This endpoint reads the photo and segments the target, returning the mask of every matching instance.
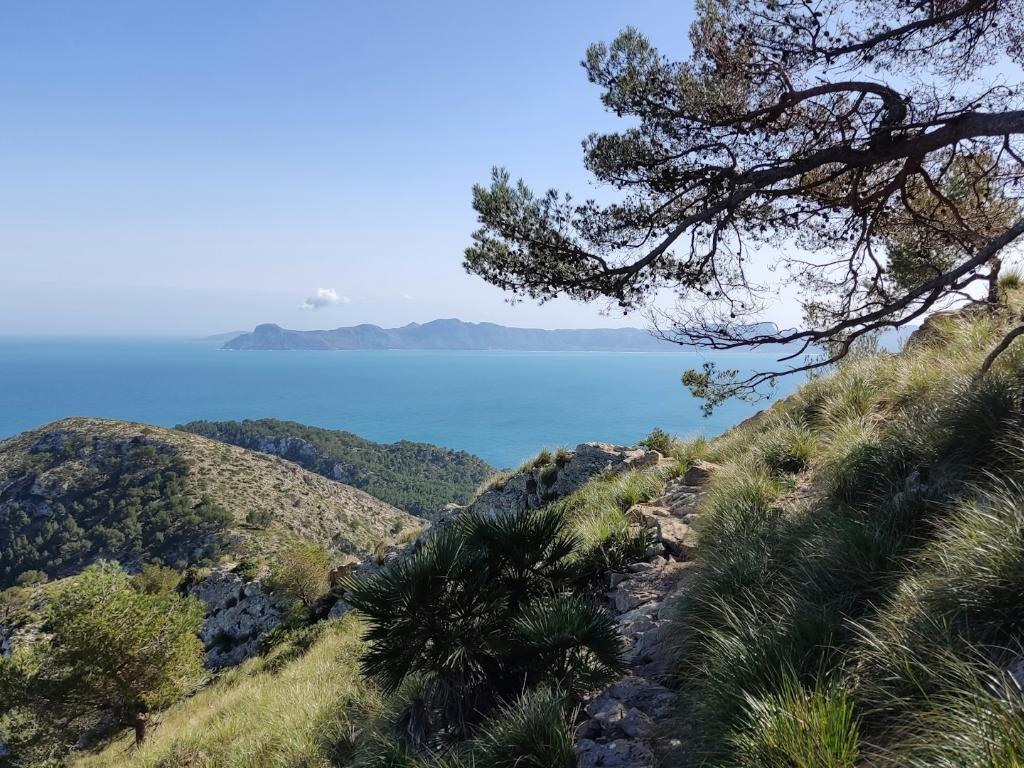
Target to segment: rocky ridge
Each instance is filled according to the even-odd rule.
[[[576,731],[578,768],[656,768],[658,750],[655,723],[673,712],[677,705],[677,694],[665,686],[673,660],[674,650],[667,597],[679,589],[690,569],[690,559],[697,545],[697,537],[691,527],[707,489],[706,484],[716,469],[715,465],[698,460],[683,476],[669,481],[663,496],[649,503],[634,506],[626,514],[648,528],[656,543],[649,551],[649,559],[629,565],[625,572],[611,574],[607,603],[616,619],[625,642],[629,673],[596,695],[584,708],[588,718],[579,725]]]
[[[556,453],[547,461],[540,461],[496,482],[476,498],[469,506],[469,511],[490,516],[536,509],[553,500],[565,497],[579,489],[589,480],[604,472],[616,472],[653,467],[663,458],[658,452],[650,449],[621,446],[604,443],[592,442],[578,445],[574,450]]]

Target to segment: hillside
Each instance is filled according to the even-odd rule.
[[[460,741],[429,741],[438,752],[404,746],[395,724],[424,704],[412,679],[382,699],[340,667],[335,673],[353,704],[330,713],[316,702],[317,727],[287,725],[289,735],[243,724],[291,707],[294,688],[276,693],[257,677],[235,678],[169,710],[154,742],[131,759],[137,765],[188,764],[242,766],[255,749],[266,764],[446,766],[511,766],[661,768],[717,765],[756,768],[960,767],[1013,768],[1024,754],[1024,613],[1024,469],[1019,408],[1020,349],[1013,347],[982,380],[974,372],[1012,316],[979,313],[933,319],[903,354],[858,354],[830,375],[815,379],[784,401],[714,440],[677,441],[655,434],[650,442],[674,460],[613,475],[603,472],[564,498],[532,501],[531,487],[553,487],[573,461],[573,453],[545,453],[486,492],[491,496],[521,492],[525,511],[507,512],[517,525],[490,536],[520,535],[554,512],[572,532],[573,562],[586,567],[585,596],[603,601],[624,641],[622,678],[578,698],[552,699],[542,684],[468,727]],[[387,597],[381,614],[367,617],[383,650],[407,661],[433,631],[421,622],[435,615],[447,641],[502,669],[489,647],[483,629],[493,630],[485,603],[459,596],[465,616],[440,619],[444,596],[424,591],[414,607],[419,618],[394,639],[382,631],[402,604]],[[448,536],[437,533],[436,545],[421,550],[406,569],[394,567],[367,592],[367,608],[406,580],[424,578],[433,557],[446,557]],[[336,641],[336,627],[285,668],[290,680],[308,680]],[[118,742],[85,764],[118,765],[127,743]],[[223,728],[197,727],[213,707]],[[538,626],[547,638],[557,632],[550,616]],[[460,568],[474,568],[472,556],[454,555]],[[262,693],[252,702],[244,693],[256,685]]]
[[[264,553],[275,549],[282,540],[298,535],[341,552],[366,551],[411,534],[423,527],[419,520],[359,490],[325,478],[280,458],[224,444],[188,433],[133,423],[72,417],[0,442],[0,587],[11,585],[24,571],[44,571],[50,578],[66,575],[99,558],[114,558],[129,564],[156,559],[176,567],[211,561],[227,549]]]
[[[311,427],[294,422],[271,419],[239,421],[196,421],[176,427],[178,429],[249,449],[277,455],[331,479],[353,486],[414,515],[425,516],[438,512],[448,503],[468,503],[476,489],[494,470],[481,459],[463,451],[455,451],[424,443],[404,441],[388,444],[375,443],[346,431]]]

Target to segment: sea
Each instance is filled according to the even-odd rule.
[[[0,337],[0,439],[72,415],[130,420],[169,427],[192,420],[253,419],[271,417],[349,431],[375,441],[422,441],[474,453],[496,467],[512,467],[546,447],[573,446],[586,440],[633,444],[656,426],[681,437],[714,436],[769,404],[730,401],[706,418],[680,381],[681,372],[711,359],[742,371],[770,366],[775,360],[769,352],[730,352],[715,358],[680,349],[662,353],[360,350],[356,351],[228,351],[207,340]],[[783,397],[800,382],[782,379],[776,394]]]

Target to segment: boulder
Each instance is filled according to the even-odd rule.
[[[262,635],[282,623],[281,608],[265,590],[259,580],[246,582],[228,567],[216,569],[209,577],[191,587],[187,592],[206,603],[206,615],[200,635],[207,652],[206,665],[212,668],[232,666],[258,653]]]
[[[658,518],[657,529],[659,539],[670,554],[681,559],[689,559],[694,553],[697,547],[697,535],[690,525],[677,518],[668,516]]]
[[[338,587],[346,577],[352,573],[361,565],[361,561],[354,556],[347,554],[341,554],[338,559],[338,563],[329,573],[329,583],[332,588]]]
[[[698,459],[695,459],[682,478],[683,482],[686,486],[699,486],[707,484],[719,468],[718,465]]]
[[[15,628],[10,626],[0,624],[0,657],[5,657],[9,656],[13,653],[16,643]]]

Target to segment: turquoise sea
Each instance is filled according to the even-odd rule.
[[[684,350],[662,353],[445,351],[231,352],[205,341],[156,339],[0,338],[0,438],[70,415],[106,417],[170,426],[197,418],[214,420],[273,417],[350,431],[375,441],[418,440],[474,452],[495,466],[512,466],[546,446],[571,445],[590,440],[633,443],[656,426],[683,436],[717,434],[766,405],[730,402],[706,419],[680,382],[681,371],[701,364],[705,358]],[[722,360],[741,370],[772,363],[771,353],[731,353]],[[797,383],[787,381],[779,388],[782,395]]]

